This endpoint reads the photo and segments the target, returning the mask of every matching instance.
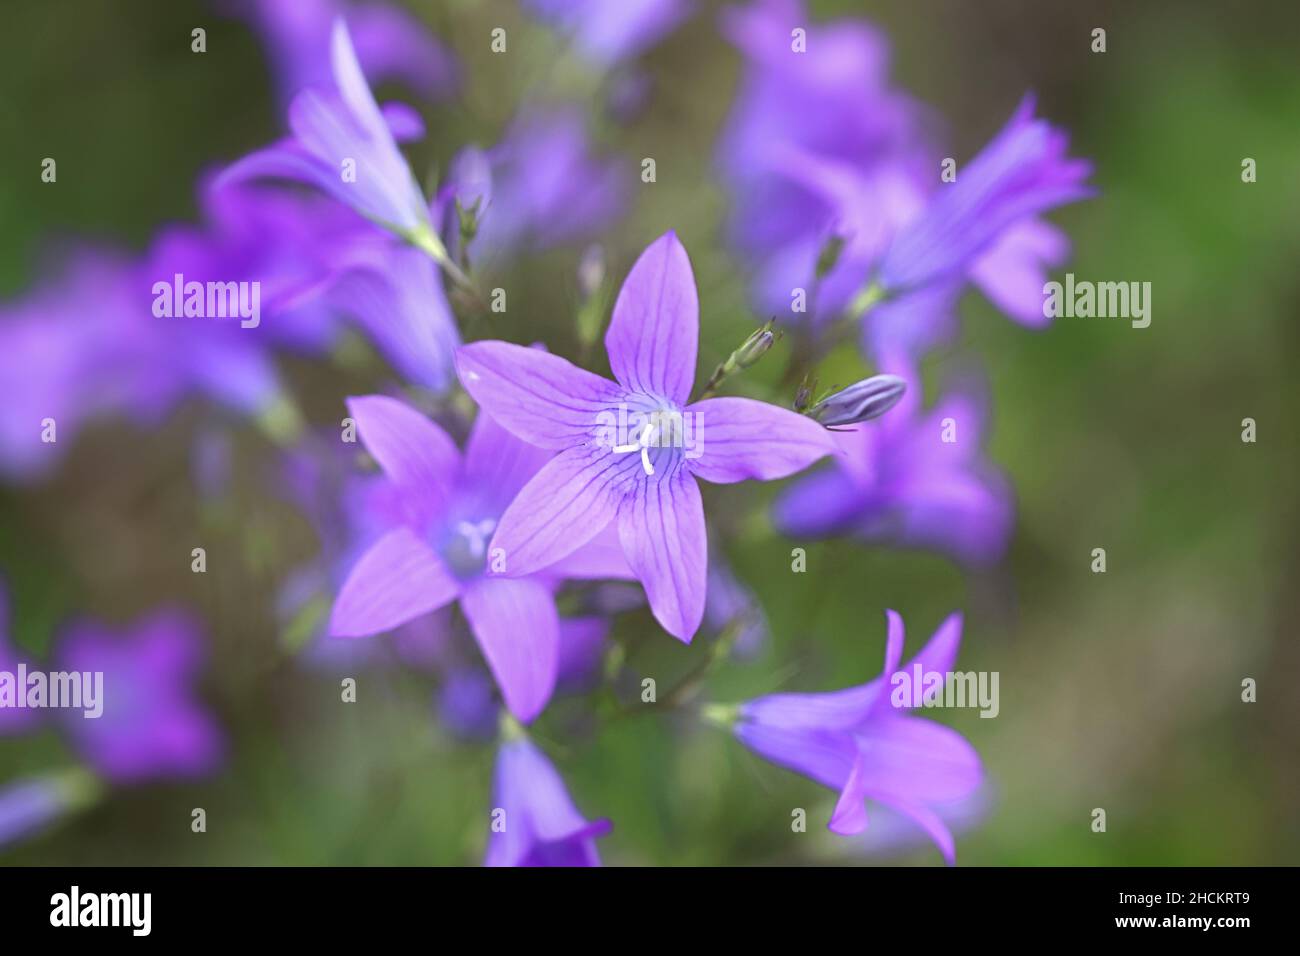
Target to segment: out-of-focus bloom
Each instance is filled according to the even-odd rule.
[[[595,546],[540,575],[508,576],[499,572],[500,554],[488,546],[498,521],[518,491],[543,464],[547,453],[511,436],[484,413],[480,413],[463,457],[445,431],[406,404],[381,395],[349,399],[348,406],[365,447],[381,466],[387,481],[373,507],[382,507],[389,529],[359,558],[335,601],[329,629],[336,636],[363,636],[386,631],[458,599],[511,713],[526,723],[539,714],[551,696],[558,671],[559,621],[553,596],[554,580],[566,577],[619,577],[628,574],[616,549]]]
[[[257,416],[273,406],[281,394],[275,370],[253,330],[240,328],[240,318],[221,320],[187,317],[160,318],[153,316],[153,284],[160,280],[159,263],[172,260],[160,249],[144,261],[134,261],[104,250],[87,247],[73,250],[57,275],[18,301],[0,308],[0,390],[6,398],[0,409],[0,471],[17,478],[31,478],[48,470],[71,445],[77,430],[89,421],[120,416],[145,425],[155,424],[183,398],[197,392],[243,414]]]
[[[1091,163],[1067,156],[1068,138],[1064,132],[1034,117],[1034,97],[1026,96],[1002,131],[972,160],[961,169],[952,187],[938,190],[922,213],[897,232],[879,265],[879,283],[888,294],[900,294],[965,273],[1004,236],[1005,230],[1048,210],[1093,195],[1084,182],[1091,172]]]
[[[775,694],[741,704],[733,731],[744,744],[768,760],[802,774],[841,794],[828,826],[835,833],[856,835],[868,827],[867,799],[884,804],[908,816],[928,833],[950,864],[956,860],[952,834],[933,808],[966,798],[979,788],[984,775],[977,753],[959,733],[927,719],[910,716],[891,702],[891,679],[901,670],[911,673],[918,664],[922,675],[949,673],[956,659],[963,622],[959,613],[947,618],[916,657],[900,668],[904,642],[904,623],[894,611],[887,611],[888,631],[884,672],[867,684],[834,692]]]
[[[1013,523],[1013,507],[1008,482],[981,457],[986,415],[983,400],[976,391],[954,391],[927,412],[921,412],[919,386],[910,388],[897,408],[878,420],[834,435],[841,449],[832,466],[799,479],[777,499],[773,516],[782,533],[801,538],[851,533],[869,541],[940,550],[964,562],[979,564],[997,560],[1005,550]]]
[[[577,810],[560,776],[546,756],[521,734],[503,742],[498,753],[493,792],[494,805],[494,826],[490,834],[484,862],[486,866],[600,866],[595,840],[609,833],[613,825],[606,819],[590,822]]]
[[[873,280],[882,293],[864,328],[864,344],[879,358],[913,358],[952,332],[952,308],[965,283],[971,280],[1017,322],[1042,325],[1041,288],[1046,269],[1064,262],[1070,244],[1061,232],[1036,217],[1091,193],[1083,183],[1091,167],[1065,155],[1065,134],[1033,116],[1032,98],[1027,98],[1004,130],[949,183],[940,182],[940,154],[930,131],[935,124],[920,106],[887,88],[885,42],[864,23],[845,20],[810,28],[798,0],[766,0],[723,15],[723,29],[748,60],[742,88],[719,148],[719,162],[734,196],[732,231],[736,245],[755,268],[757,299],[763,309],[790,315],[795,289],[806,290],[806,310],[815,324],[831,321],[853,305]],[[791,39],[794,28],[807,30],[802,53]],[[823,254],[830,247],[837,252],[832,266]]]
[[[0,850],[21,840],[37,834],[59,819],[93,799],[97,786],[84,770],[72,769],[67,771],[20,779],[0,786]]]
[[[85,718],[79,711],[63,712],[63,729],[82,758],[101,775],[116,783],[131,783],[162,777],[199,777],[215,771],[223,755],[224,742],[216,722],[195,696],[195,682],[202,664],[203,648],[198,624],[187,614],[172,609],[154,612],[119,633],[89,621],[74,624],[60,637],[55,654],[56,667],[61,670],[103,673],[103,712],[97,719]]]
[[[597,234],[619,215],[627,202],[628,171],[620,162],[594,152],[582,113],[578,109],[527,110],[512,124],[499,144],[485,151],[469,146],[454,161],[447,181],[440,190],[436,206],[438,222],[449,244],[459,227],[454,214],[454,197],[486,196],[477,218],[477,234],[472,244],[477,259],[505,256],[528,249],[541,249],[582,240]]]
[[[718,165],[734,200],[729,231],[735,244],[754,268],[758,306],[767,313],[790,314],[793,289],[808,291],[808,311],[816,321],[828,320],[848,302],[894,228],[922,204],[932,172],[927,116],[915,102],[889,87],[887,42],[871,25],[855,19],[813,25],[798,0],[767,0],[723,11],[722,31],[746,58],[741,86],[718,146]],[[828,241],[841,244],[838,267],[829,270],[813,288],[814,275]],[[856,216],[846,205],[850,199],[870,213]],[[804,31],[804,47],[796,46],[795,30]]]
[[[906,389],[906,381],[898,376],[883,374],[862,380],[829,396],[816,404],[809,412],[810,416],[827,427],[844,426],[865,422],[879,417],[892,408],[902,399]]]
[[[810,419],[773,405],[738,397],[713,398],[688,404],[695,376],[699,316],[696,286],[687,253],[673,232],[652,243],[637,260],[619,293],[605,341],[616,383],[547,353],[495,340],[463,346],[456,354],[461,383],[488,413],[521,439],[551,451],[553,457],[522,490],[502,516],[490,544],[505,555],[508,575],[527,575],[569,555],[616,521],[621,545],[633,573],[642,583],[655,618],[673,635],[688,642],[698,629],[704,612],[707,560],[704,512],[697,479],[720,483],[785,478],[837,449],[829,433]]]
[[[621,61],[633,58],[660,41],[690,15],[692,8],[691,0],[566,0],[525,0],[525,6],[539,18],[549,22],[559,31],[572,36],[575,48],[583,58],[601,67],[609,67]]]
[[[396,78],[425,97],[437,100],[453,90],[457,82],[457,66],[451,53],[430,36],[422,24],[398,6],[380,2],[353,4],[340,0],[295,0],[291,4],[276,0],[223,0],[221,8],[248,21],[267,47],[268,60],[274,71],[280,102],[287,106],[295,95],[306,87],[327,87],[332,81],[329,56],[331,26],[342,16],[353,39],[359,63],[370,83]]]
[[[454,381],[454,352],[460,341],[452,309],[447,299],[440,270],[422,251],[381,239],[368,243],[354,243],[350,262],[328,295],[329,301],[353,317],[386,358],[406,381],[440,393]]]
[[[315,186],[357,212],[445,260],[446,254],[430,225],[425,199],[394,137],[409,138],[423,130],[417,116],[406,108],[380,111],[363,75],[345,25],[336,20],[331,34],[331,61],[334,84],[333,89],[305,89],[294,98],[289,115],[292,137],[244,157],[225,170],[217,185],[249,178],[268,177],[289,179]]]

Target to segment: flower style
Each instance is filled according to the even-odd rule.
[[[953,391],[926,413],[921,410],[919,379],[911,372],[902,378],[910,383],[899,405],[880,419],[835,434],[842,453],[830,467],[800,478],[779,496],[774,507],[775,524],[785,535],[802,538],[851,533],[869,541],[936,549],[969,564],[995,562],[1005,550],[1013,524],[1012,494],[1007,480],[980,456],[986,414],[983,401],[975,389]]]
[[[504,742],[499,750],[494,783],[495,809],[503,811],[502,828],[491,833],[484,862],[488,866],[600,866],[595,840],[609,832],[613,825],[606,819],[588,822],[576,808],[554,766],[526,737],[519,735]]]
[[[546,453],[512,437],[486,414],[480,413],[463,456],[441,428],[404,403],[381,395],[348,399],[348,407],[364,446],[379,464],[388,482],[385,505],[389,529],[356,561],[335,602],[329,629],[334,636],[351,637],[382,633],[458,599],[512,715],[529,722],[546,706],[556,682],[559,654],[559,621],[553,594],[554,579],[626,576],[618,550],[598,542],[563,564],[547,569],[549,575],[509,577],[488,573],[496,556],[488,544],[508,503],[545,462]]]
[[[707,551],[703,505],[696,478],[719,483],[783,478],[837,449],[830,434],[810,419],[766,403],[732,396],[688,403],[696,369],[698,298],[689,259],[677,236],[670,232],[650,245],[634,264],[617,298],[605,343],[616,381],[609,381],[548,353],[498,341],[473,343],[457,351],[457,368],[463,385],[485,410],[519,438],[553,452],[555,456],[532,478],[502,515],[490,545],[504,554],[506,576],[524,576],[564,558],[614,522],[629,566],[643,585],[656,620],[673,635],[688,643],[700,625],[705,603]],[[637,425],[633,433],[611,438],[613,423],[630,419]]]
[[[966,799],[976,791],[984,777],[977,753],[959,733],[930,720],[906,715],[891,702],[891,679],[901,670],[911,672],[919,663],[922,675],[951,672],[957,654],[962,628],[961,614],[949,615],[918,655],[900,669],[905,632],[900,615],[888,610],[888,632],[884,672],[867,684],[834,692],[775,694],[740,704],[733,731],[744,744],[764,758],[802,774],[841,793],[828,826],[834,833],[858,834],[867,827],[866,799],[874,800],[908,816],[927,832],[950,864],[956,860],[952,834],[936,809]]]
[[[222,736],[211,715],[195,700],[193,684],[201,664],[202,646],[198,625],[189,615],[175,610],[160,610],[118,633],[92,622],[74,623],[60,639],[55,657],[59,669],[104,673],[102,716],[88,720],[75,712],[64,720],[64,729],[78,752],[100,774],[116,783],[131,783],[162,777],[198,777],[212,772],[220,762],[224,747]]]

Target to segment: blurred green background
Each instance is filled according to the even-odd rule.
[[[1071,131],[1075,153],[1094,159],[1100,198],[1053,215],[1076,242],[1070,269],[1082,278],[1152,282],[1153,322],[1145,331],[1118,320],[1061,319],[1042,334],[1019,329],[974,294],[964,300],[962,339],[927,362],[928,383],[976,357],[991,379],[994,417],[990,454],[1015,483],[1019,512],[1012,551],[1000,569],[970,576],[940,557],[837,543],[808,545],[808,574],[790,574],[790,543],[753,518],[774,488],[709,489],[710,502],[726,501],[731,561],[764,602],[774,641],[758,661],[726,667],[708,682],[708,697],[728,701],[780,689],[830,689],[876,676],[883,655],[885,607],[904,614],[912,651],[952,609],[967,612],[960,668],[1001,672],[1001,715],[937,712],[969,737],[985,759],[993,790],[984,822],[958,838],[960,864],[1280,864],[1300,861],[1300,646],[1300,513],[1294,357],[1300,354],[1300,73],[1294,67],[1300,11],[1294,4],[987,2],[812,2],[814,16],[869,15],[894,43],[894,80],[945,116],[959,162],[996,132],[1026,89],[1037,90],[1042,114]],[[310,526],[266,492],[271,447],[247,428],[237,438],[235,495],[224,512],[200,505],[189,476],[190,437],[205,411],[189,406],[155,434],[106,423],[87,430],[49,482],[0,492],[0,572],[10,580],[16,642],[38,652],[72,612],[123,622],[168,599],[201,611],[213,641],[204,692],[231,738],[231,762],[214,781],[123,790],[40,838],[0,855],[0,863],[477,863],[486,833],[493,748],[453,742],[433,719],[431,680],[417,673],[365,671],[356,705],[340,705],[336,678],[300,668],[279,649],[272,607],[283,572],[315,553]],[[32,283],[52,242],[81,235],[140,251],[161,222],[194,218],[198,173],[273,138],[281,128],[262,51],[247,28],[189,0],[53,0],[8,6],[0,51],[0,296],[14,297]],[[536,728],[583,812],[616,822],[601,849],[607,863],[730,864],[940,860],[928,844],[892,857],[862,856],[823,829],[835,795],[752,756],[725,734],[681,716],[642,717],[593,728],[580,701],[558,701]],[[704,320],[699,362],[706,373],[754,326],[740,270],[721,237],[725,200],[714,179],[713,148],[737,81],[738,58],[718,35],[711,3],[644,59],[655,85],[649,108],[630,128],[597,128],[603,146],[658,161],[658,183],[638,186],[631,213],[604,238],[616,282],[642,246],[669,227],[679,231],[695,263]],[[595,81],[511,1],[415,3],[410,6],[465,63],[464,97],[426,111],[431,135],[409,152],[418,176],[443,166],[465,142],[493,143],[523,97],[591,98]],[[577,248],[524,259],[510,273],[510,312],[494,336],[544,339],[573,356],[576,283]],[[667,686],[698,663],[708,646],[680,647],[642,611],[621,617],[616,639],[634,643],[630,668]],[[379,376],[287,361],[284,368],[314,422],[337,422],[343,396],[374,388]],[[57,737],[0,742],[0,782],[68,762]],[[491,56],[487,31],[508,27],[512,55]],[[38,181],[43,156],[59,158],[57,188]],[[190,574],[189,549],[204,543],[210,571]],[[809,833],[790,833],[792,807],[808,808]],[[190,808],[207,809],[208,834],[190,834]],[[207,28],[208,53],[190,53],[189,30]],[[1089,52],[1092,27],[1108,29],[1108,53]],[[1259,681],[1259,703],[1240,702],[1242,678]],[[1107,549],[1108,573],[1090,573],[1092,548]],[[1239,440],[1244,416],[1258,421],[1258,443]],[[1241,183],[1242,158],[1258,161],[1258,183]],[[1090,831],[1092,808],[1107,809],[1108,833]]]

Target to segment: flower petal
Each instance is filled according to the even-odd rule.
[[[707,543],[702,500],[698,486],[693,477],[682,471],[662,479],[639,482],[635,492],[624,499],[618,514],[620,539],[629,564],[643,585],[654,616],[669,633],[687,643],[691,641],[703,618],[707,575]]]
[[[955,865],[955,841],[949,828],[939,814],[921,805],[902,801],[891,801],[890,806],[909,817],[921,826],[938,847],[948,865]]]
[[[499,749],[492,796],[497,808],[504,811],[503,828],[490,834],[485,861],[486,866],[519,866],[559,858],[570,864],[600,865],[593,840],[611,829],[607,820],[588,822],[576,808],[558,772],[542,752],[525,737],[505,742]]]
[[[839,797],[828,825],[829,829],[841,835],[850,835],[862,832],[867,827],[867,819],[863,781],[864,767],[862,754],[860,752],[854,759],[850,772]]]
[[[695,414],[698,458],[687,458],[690,469],[704,480],[719,483],[731,483],[748,479],[771,480],[785,477],[806,468],[821,457],[839,451],[833,434],[811,419],[775,405],[744,398],[727,397],[704,400],[689,406],[685,411]]]
[[[629,389],[684,404],[688,399],[695,379],[699,326],[698,296],[689,257],[675,233],[670,231],[646,248],[631,269],[617,297],[605,342],[613,372],[618,381]]]
[[[773,506],[773,521],[782,534],[790,537],[815,538],[830,536],[841,530],[854,518],[864,510],[865,496],[850,474],[842,467],[823,467],[823,469],[801,478],[780,493]]]
[[[842,790],[851,772],[857,753],[853,739],[848,733],[809,729],[790,729],[756,722],[742,721],[735,725],[735,732],[738,739],[757,754],[774,763],[805,776],[836,791]]]
[[[484,577],[469,585],[461,597],[461,606],[501,691],[507,707],[516,718],[525,723],[532,721],[546,707],[556,683],[559,653],[559,620],[553,596],[544,584],[536,580]]]
[[[386,475],[399,489],[404,502],[412,509],[414,519],[426,518],[447,496],[460,468],[460,454],[453,441],[439,426],[405,403],[382,395],[347,398],[348,412],[356,422],[360,439]]]
[[[612,455],[606,449],[577,447],[563,451],[539,471],[520,492],[501,517],[490,547],[491,552],[501,551],[505,561],[504,575],[519,576],[535,573],[565,558],[597,536],[614,518],[623,495],[623,485],[641,470],[640,457]]]
[[[553,456],[551,452],[525,442],[510,433],[486,412],[481,411],[475,421],[466,445],[464,464],[466,482],[492,506],[493,513],[500,514],[526,484]]]
[[[975,750],[964,737],[950,728],[927,719],[881,714],[861,727],[853,734],[864,760],[863,786],[869,796],[885,801],[889,798],[918,803],[955,801],[967,796],[979,786],[982,778],[981,764]]]
[[[350,637],[370,635],[386,631],[446,604],[458,595],[460,584],[429,547],[407,528],[401,527],[388,532],[368,550],[353,568],[335,601],[331,617],[330,633],[335,636]]]
[[[547,576],[562,579],[591,580],[617,579],[622,580],[633,580],[637,577],[629,566],[620,541],[616,522],[612,521],[583,546],[575,550],[568,556],[548,566],[545,572]]]
[[[581,369],[564,359],[542,350],[498,341],[486,341],[463,346],[456,353],[456,365],[462,384],[479,405],[504,427],[526,442],[545,448],[563,448],[590,440],[597,429],[600,413],[622,400],[623,392],[614,383]]]

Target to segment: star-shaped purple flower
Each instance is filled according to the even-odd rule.
[[[552,451],[555,456],[533,477],[502,516],[491,544],[504,552],[506,576],[524,576],[566,557],[615,522],[628,565],[644,587],[654,616],[671,634],[688,643],[700,625],[704,609],[707,571],[704,512],[697,479],[720,483],[787,477],[837,449],[830,434],[811,419],[766,403],[738,397],[714,398],[688,403],[695,376],[699,318],[697,292],[689,258],[674,232],[651,243],[632,267],[615,304],[605,343],[616,382],[609,381],[546,352],[498,341],[473,343],[457,351],[457,368],[463,385],[487,412],[519,438]]]
[[[507,576],[488,573],[501,557],[488,546],[498,521],[515,495],[545,462],[546,452],[513,438],[486,414],[479,415],[463,456],[441,427],[398,400],[380,395],[348,399],[348,407],[362,442],[383,470],[388,486],[382,499],[389,529],[357,560],[335,601],[329,630],[337,637],[365,636],[390,630],[457,599],[513,716],[527,723],[537,716],[550,698],[557,678],[560,626],[553,593],[558,578],[617,577],[629,574],[617,549],[595,542],[563,564],[547,569],[547,576]]]
[[[950,864],[956,859],[952,834],[936,809],[971,797],[984,777],[977,752],[959,733],[932,721],[908,715],[891,701],[891,679],[899,671],[905,638],[902,618],[890,610],[884,672],[867,684],[834,692],[775,694],[741,704],[734,730],[741,741],[763,757],[841,792],[828,828],[839,834],[857,834],[867,827],[866,799],[880,802],[910,817],[930,835]],[[950,673],[957,656],[962,626],[960,613],[947,618],[920,652],[900,670],[910,673],[919,663],[922,675]]]

